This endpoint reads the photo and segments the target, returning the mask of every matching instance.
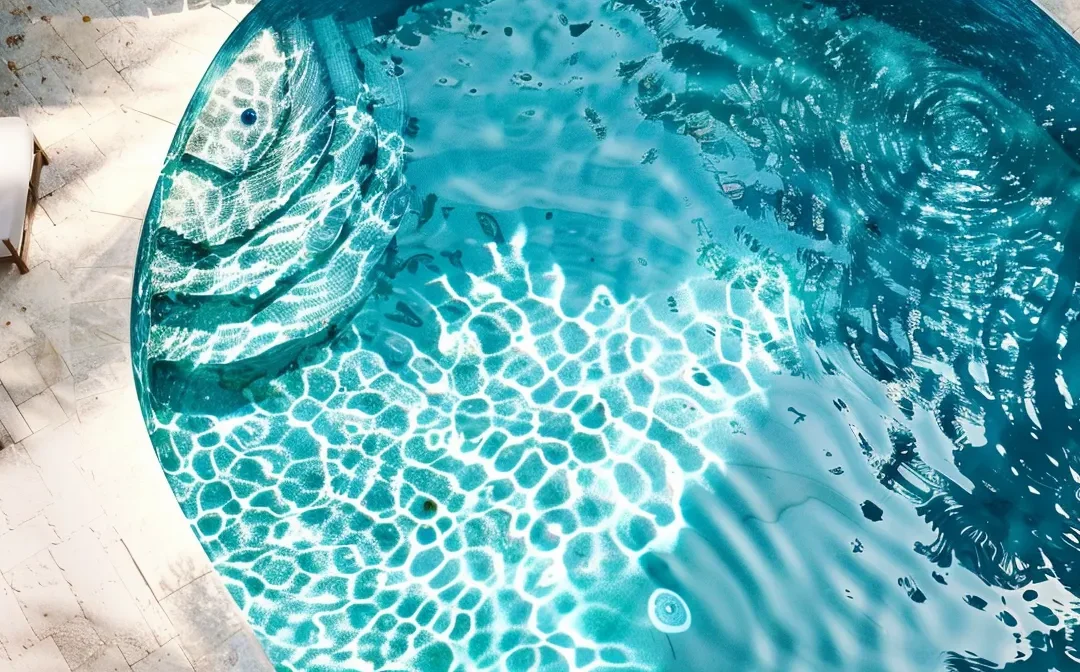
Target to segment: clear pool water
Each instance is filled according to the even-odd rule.
[[[791,1],[713,0],[386,2],[263,0],[216,57],[179,128],[144,228],[133,309],[133,358],[148,430],[181,507],[272,660],[282,670],[635,670],[1020,670],[1080,670],[1080,455],[1074,399],[1080,380],[1080,180],[1080,49],[1028,0]]]

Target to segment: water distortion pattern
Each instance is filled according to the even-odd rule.
[[[694,1],[385,3],[263,0],[215,58],[179,127],[146,220],[133,297],[133,361],[148,431],[180,506],[279,670],[327,670],[1053,670],[1078,665],[1080,466],[1076,443],[1078,267],[1080,49],[1027,2]]]

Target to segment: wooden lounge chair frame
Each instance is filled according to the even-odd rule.
[[[35,136],[33,143],[34,154],[32,171],[28,186],[26,208],[18,247],[9,239],[3,239],[2,243],[10,254],[5,257],[0,257],[0,262],[6,261],[15,263],[21,274],[29,273],[29,255],[32,226],[38,198],[38,191],[42,167],[49,164],[48,156]]]

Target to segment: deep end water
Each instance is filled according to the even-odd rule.
[[[1027,0],[572,2],[518,1],[406,3],[262,0],[218,54],[180,124],[144,228],[133,303],[133,361],[148,430],[171,487],[216,568],[279,670],[634,670],[859,670],[1080,670],[1080,456],[1078,442],[1080,205],[1080,46]]]

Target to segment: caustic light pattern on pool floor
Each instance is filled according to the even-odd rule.
[[[705,0],[388,2],[263,0],[217,55],[179,127],[144,228],[133,309],[133,358],[148,431],[182,509],[279,670],[1024,670],[1076,669],[1080,580],[1080,457],[1074,399],[1080,379],[1080,180],[1080,47],[1027,0],[794,1]]]

